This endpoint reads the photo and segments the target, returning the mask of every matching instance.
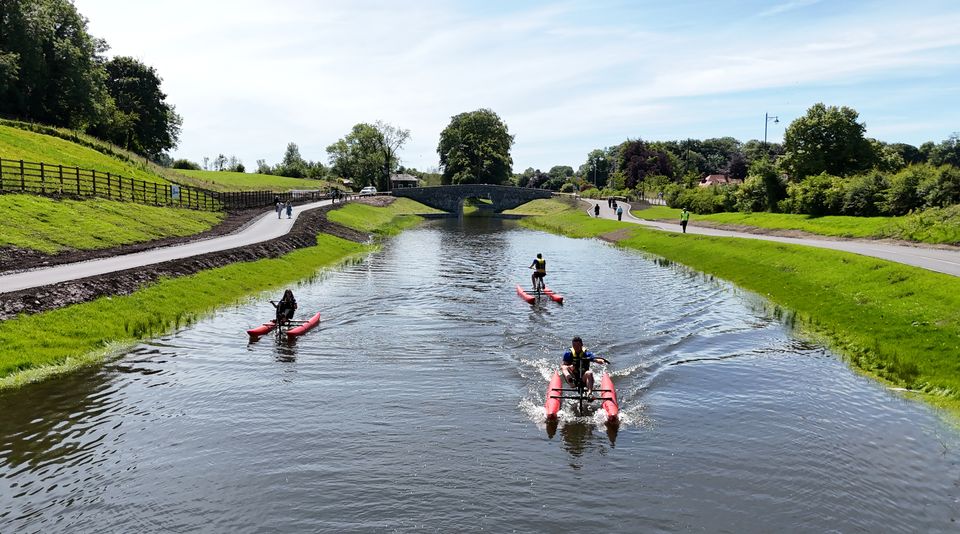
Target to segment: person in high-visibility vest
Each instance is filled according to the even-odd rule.
[[[534,290],[538,289],[538,280],[539,278],[541,288],[544,284],[543,279],[546,275],[546,260],[543,258],[541,253],[538,253],[530,266],[534,271],[531,279]]]
[[[680,220],[682,228],[683,233],[686,233],[686,230],[689,219],[689,213],[686,208],[683,208],[680,216]]]
[[[582,382],[587,393],[593,389],[594,381],[593,373],[589,369],[591,362],[603,364],[609,363],[606,359],[595,355],[583,347],[582,339],[577,335],[572,341],[572,345],[570,349],[564,353],[561,367],[561,371],[565,380],[570,384],[575,384],[578,382]]]

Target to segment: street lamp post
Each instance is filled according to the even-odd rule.
[[[771,120],[776,124],[779,123],[778,116],[769,116],[766,112],[765,114],[764,139],[764,145],[767,146],[767,129],[768,125]]]

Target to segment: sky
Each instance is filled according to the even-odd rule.
[[[483,108],[495,110],[516,138],[512,151],[514,172],[566,164],[578,169],[591,150],[638,138],[650,141],[731,136],[745,142],[756,139],[782,142],[784,129],[815,103],[855,108],[868,136],[891,143],[941,142],[960,128],[960,0],[805,0],[517,1],[233,0],[73,0],[79,12],[88,19],[90,33],[111,45],[107,56],[131,56],[158,70],[167,99],[184,119],[179,143],[170,154],[202,163],[204,157],[237,156],[250,171],[261,158],[272,165],[281,161],[288,142],[295,142],[305,159],[327,163],[326,147],[345,136],[355,124],[380,120],[411,132],[411,138],[399,153],[402,165],[427,171],[438,167],[438,136],[454,115]]]

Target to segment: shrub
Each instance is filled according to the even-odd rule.
[[[845,182],[842,178],[823,173],[808,178],[798,183],[790,184],[787,189],[787,198],[780,202],[779,206],[782,211],[799,214],[806,214],[816,216],[841,213],[845,195]]]
[[[919,193],[919,187],[921,182],[937,175],[936,169],[930,165],[920,164],[907,167],[888,179],[888,188],[884,195],[882,211],[891,215],[903,215],[921,206],[923,201]]]
[[[560,188],[560,192],[563,193],[572,193],[576,191],[577,189],[576,187],[573,183],[569,182],[565,182]]]
[[[672,198],[671,207],[686,208],[694,213],[707,214],[734,210],[736,205],[736,187],[725,186],[698,187],[683,189]]]
[[[746,180],[742,186],[738,188],[735,194],[736,200],[736,210],[744,212],[764,211],[767,207],[767,202],[768,198],[766,185],[763,178],[759,176],[751,176]]]
[[[874,216],[879,214],[884,198],[884,193],[887,188],[887,181],[885,176],[878,172],[873,172],[854,176],[846,184],[841,213],[846,215],[863,216]]]
[[[173,161],[171,167],[175,169],[197,170],[201,170],[200,165],[187,159],[178,159]]]
[[[935,172],[921,180],[918,189],[918,195],[922,200],[924,207],[945,207],[954,204],[960,203],[960,169],[946,164],[937,168]]]

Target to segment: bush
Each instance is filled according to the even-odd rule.
[[[706,214],[730,211],[734,211],[736,204],[736,187],[724,186],[696,187],[682,190],[673,197],[670,207],[685,208],[697,214]]]
[[[191,161],[187,159],[178,159],[173,161],[171,167],[175,169],[196,170],[201,170],[200,165]]]
[[[560,188],[560,192],[563,193],[572,193],[578,190],[576,187],[573,183],[569,182],[565,182]]]
[[[779,206],[782,211],[799,214],[805,214],[816,216],[841,213],[845,196],[845,182],[842,178],[824,173],[809,177],[801,182],[788,185],[787,198],[780,202]]]
[[[923,200],[919,193],[919,187],[921,182],[937,175],[936,169],[926,164],[909,166],[888,179],[888,188],[884,195],[882,211],[888,214],[897,216],[906,214],[922,205]]]
[[[877,216],[884,199],[884,193],[887,188],[887,180],[885,176],[877,171],[855,176],[846,183],[845,192],[841,214],[857,216]]]
[[[766,185],[764,179],[759,176],[751,176],[746,180],[742,186],[738,188],[735,194],[736,202],[735,206],[737,211],[745,212],[764,211],[768,207],[767,203],[768,197]]]
[[[960,202],[960,169],[946,164],[937,168],[935,172],[921,180],[918,189],[918,195],[922,200],[924,207],[946,207]]]

